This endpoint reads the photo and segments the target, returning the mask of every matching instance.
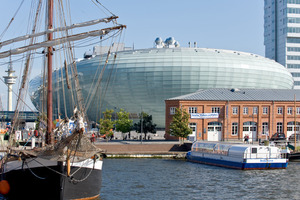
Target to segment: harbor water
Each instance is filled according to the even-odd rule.
[[[105,159],[103,167],[103,178],[100,200],[132,200],[136,199],[141,200],[166,200],[170,199],[174,200],[179,199],[248,199],[300,199],[300,163],[294,162],[290,162],[287,169],[273,170],[260,170],[244,171],[187,162],[183,160],[163,159]]]

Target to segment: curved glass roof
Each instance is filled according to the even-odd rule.
[[[88,113],[90,120],[98,121],[100,117],[100,108],[103,112],[106,108],[118,110],[122,108],[131,113],[133,118],[137,117],[138,113],[143,111],[153,116],[153,120],[159,127],[164,128],[165,124],[165,100],[170,98],[192,93],[200,89],[219,88],[291,89],[293,88],[293,78],[286,68],[272,60],[256,55],[248,53],[226,50],[198,48],[153,48],[149,49],[133,50],[114,53],[109,57],[107,65],[105,65],[106,55],[102,55],[89,59],[85,59],[77,63],[79,78],[83,93],[86,102],[90,102]],[[39,82],[36,77],[30,84],[33,103],[40,109],[40,93],[38,92]],[[62,114],[64,109],[62,82],[60,77],[59,84],[54,87],[60,95],[60,99],[54,93],[53,97],[56,110],[59,102],[61,108],[59,109]],[[67,114],[71,116],[74,104],[71,102],[70,92],[66,92]],[[95,84],[101,76],[101,84],[98,89]],[[102,77],[100,70],[105,66],[104,72]],[[93,99],[89,99],[91,93],[95,94]],[[52,83],[57,84],[56,79]],[[56,77],[54,72],[53,77]]]

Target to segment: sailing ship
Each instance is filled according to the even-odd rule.
[[[32,51],[42,48],[47,64],[47,79],[45,82],[47,85],[47,116],[45,120],[47,125],[47,130],[45,136],[46,146],[27,150],[12,147],[8,147],[7,154],[1,159],[1,177],[0,188],[1,198],[6,199],[92,199],[99,198],[101,185],[102,159],[102,155],[103,151],[92,144],[89,137],[85,133],[85,123],[88,119],[86,117],[83,99],[80,92],[80,87],[76,72],[76,63],[72,55],[70,61],[69,65],[74,72],[74,76],[78,106],[74,108],[74,114],[70,120],[74,121],[75,126],[70,134],[69,123],[69,119],[67,118],[61,122],[59,127],[54,130],[53,124],[52,93],[52,71],[53,55],[56,49],[72,49],[71,42],[77,41],[90,37],[97,37],[101,40],[108,34],[114,31],[120,31],[126,27],[116,23],[117,16],[113,15],[109,17],[77,24],[67,25],[65,20],[63,19],[64,26],[54,28],[53,20],[54,7],[63,6],[59,0],[55,6],[53,0],[48,0],[46,5],[47,13],[47,30],[39,33],[35,32],[39,14],[43,1],[38,1],[38,4],[31,34],[0,42],[0,48],[20,41],[29,40],[29,44],[18,48],[0,52],[1,59],[14,55],[25,53],[25,65],[18,97],[13,124],[18,120],[18,109],[22,100],[26,93],[24,91],[26,87],[30,65],[29,63],[32,59]],[[69,31],[75,28],[90,26],[103,22],[107,23],[113,22],[115,26],[71,35]],[[47,36],[47,41],[37,42],[36,37]],[[64,36],[59,38],[54,38],[55,32],[62,32]],[[69,66],[65,62],[65,67]]]

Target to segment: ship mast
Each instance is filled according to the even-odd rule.
[[[53,47],[51,46],[49,46],[47,52],[47,78],[48,82],[47,93],[47,123],[46,142],[48,144],[54,144],[54,137],[52,133],[52,120],[53,116],[52,109],[52,63]],[[53,27],[53,0],[48,0],[48,30],[51,30]],[[53,34],[51,31],[47,36],[48,41],[51,41],[53,38]]]

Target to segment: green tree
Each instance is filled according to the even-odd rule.
[[[113,131],[112,130],[114,126],[114,122],[112,120],[112,114],[114,111],[115,110],[111,110],[105,109],[107,110],[103,112],[103,118],[100,119],[100,133],[101,135],[105,135],[108,142],[108,138],[113,135]]]
[[[145,140],[147,137],[147,133],[156,133],[156,125],[152,120],[152,115],[150,115],[144,112],[142,112],[139,116],[140,120],[139,122],[134,124],[134,129],[137,131],[135,132],[142,133],[140,132],[144,133]]]
[[[38,131],[42,130],[44,132],[46,128],[47,121],[47,117],[45,113],[41,113],[37,118],[38,119],[34,122],[36,123],[35,130],[39,130]]]
[[[129,112],[127,112],[123,109],[119,109],[121,110],[117,113],[118,119],[116,122],[116,131],[118,131],[122,132],[122,135],[124,139],[124,134],[128,132],[130,132],[132,125],[133,121],[129,119]]]
[[[183,141],[188,135],[192,134],[192,131],[190,127],[189,126],[189,113],[181,108],[182,109],[176,108],[176,111],[173,117],[173,121],[171,122],[170,127],[169,134],[172,135],[179,137],[180,140],[181,138],[181,143],[183,143]]]

